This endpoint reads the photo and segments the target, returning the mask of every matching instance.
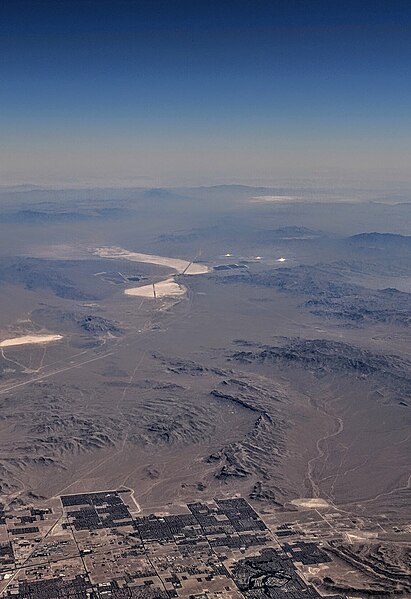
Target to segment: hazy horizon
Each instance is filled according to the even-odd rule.
[[[0,14],[0,599],[330,599],[411,598],[411,353],[411,0],[2,0]]]
[[[193,185],[227,183],[272,184],[279,178],[340,179],[411,183],[409,168],[411,153],[411,87],[408,75],[411,52],[411,7],[402,2],[349,2],[340,7],[322,1],[306,4],[299,2],[134,2],[90,1],[50,4],[45,1],[18,0],[4,3],[0,11],[0,37],[2,94],[0,120],[0,182],[3,186],[30,183],[38,185],[125,185],[141,181],[148,186]]]

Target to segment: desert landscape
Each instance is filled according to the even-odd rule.
[[[379,0],[352,2],[266,0],[5,0],[0,8],[0,599],[411,599],[411,2]]]
[[[4,217],[0,224],[0,500],[4,511],[56,505],[59,497],[117,489],[130,491],[142,513],[173,513],[177,506],[223,498],[242,497],[259,511],[272,532],[291,519],[311,538],[316,520],[327,532],[316,530],[314,537],[327,545],[329,566],[310,570],[309,578],[321,589],[355,593],[356,597],[380,596],[385,588],[405,598],[409,589],[378,570],[375,565],[401,559],[401,573],[410,570],[398,548],[409,549],[411,360],[410,352],[411,240],[406,225],[411,209],[410,203],[364,201],[324,203],[301,198],[292,190],[281,199],[276,190],[224,186],[193,189],[114,191],[103,198],[94,192],[73,192],[68,213],[66,192],[2,192],[0,201]],[[349,582],[343,563],[358,568],[358,580]],[[5,576],[3,597],[13,590],[9,576]],[[384,228],[388,211],[391,230]]]

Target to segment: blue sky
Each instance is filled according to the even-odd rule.
[[[149,1],[3,0],[0,10],[0,185],[25,182],[125,184],[141,180],[148,184],[267,181],[281,176],[296,177],[333,172],[347,175],[407,178],[411,154],[411,3],[394,1],[253,1],[153,0]]]

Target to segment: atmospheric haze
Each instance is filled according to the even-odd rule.
[[[410,110],[411,4],[400,2],[318,2],[111,0],[6,0],[0,8],[1,97],[0,190],[0,599],[291,599],[411,597],[411,472],[411,249]]]

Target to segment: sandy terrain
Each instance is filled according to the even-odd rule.
[[[156,283],[155,282],[155,297],[154,293],[153,285],[151,284],[133,288],[127,289],[123,292],[127,295],[154,299],[154,297],[160,298],[169,297],[180,297],[186,293],[186,289],[175,282],[173,277],[172,277]]]
[[[320,498],[303,498],[299,499],[296,499],[291,501],[292,504],[301,507],[305,507],[313,509],[325,508],[329,507],[329,503],[325,500]]]
[[[406,512],[406,496],[409,491],[409,371],[403,358],[409,347],[406,296],[396,291],[375,292],[411,276],[407,256],[408,240],[370,231],[402,231],[410,208],[405,204],[388,210],[379,204],[344,207],[303,203],[285,208],[286,196],[297,197],[300,190],[280,191],[234,190],[232,205],[213,190],[213,211],[206,201],[188,203],[172,200],[152,204],[151,198],[125,201],[123,217],[116,204],[113,217],[99,216],[82,220],[82,204],[97,214],[100,207],[106,212],[107,202],[92,203],[88,193],[69,201],[72,211],[79,201],[79,218],[66,223],[46,213],[43,224],[32,224],[33,212],[20,211],[13,226],[0,224],[3,244],[8,249],[0,264],[2,345],[0,355],[2,415],[0,422],[0,492],[4,495],[33,492],[49,497],[69,485],[70,491],[132,486],[143,505],[240,493],[264,505],[285,505],[295,498],[312,516],[337,504],[355,513],[372,511],[396,515]],[[207,266],[190,263],[202,247],[205,265],[244,260],[248,268],[185,279],[178,273],[205,274]],[[62,343],[46,343],[39,335],[59,331],[64,338]],[[30,248],[43,247],[46,239],[51,244],[43,259],[34,258]],[[277,200],[253,205],[250,196],[275,196]],[[37,211],[48,197],[39,192]],[[147,255],[127,250],[134,247],[146,249]],[[37,337],[32,345],[23,336],[29,333]],[[153,281],[160,302],[153,302]],[[188,286],[190,299],[181,301]]]
[[[406,571],[409,533],[410,431],[409,297],[391,288],[410,279],[409,240],[382,232],[406,230],[411,204],[383,207],[379,203],[344,206],[286,201],[283,194],[274,201],[251,203],[250,196],[275,194],[276,190],[233,190],[233,204],[220,200],[228,190],[213,189],[210,200],[195,201],[136,199],[137,192],[123,192],[133,197],[117,207],[109,190],[101,204],[91,202],[91,190],[73,193],[69,210],[79,209],[79,218],[60,219],[64,199],[41,217],[45,201],[55,201],[55,193],[37,192],[38,206],[18,212],[14,226],[0,222],[3,252],[0,262],[0,504],[37,505],[41,497],[52,498],[56,517],[60,507],[54,495],[110,489],[135,489],[136,500],[145,513],[165,512],[182,503],[242,495],[269,518],[276,529],[283,522],[294,535],[284,541],[294,543],[302,530],[307,539],[337,540],[333,548],[339,563],[320,573],[310,569],[310,576],[334,580],[334,586],[325,589],[329,596],[344,587],[351,596],[370,596],[355,589],[365,587],[363,570],[357,572],[353,561],[368,568],[367,588],[378,594],[386,565],[388,595]],[[188,260],[198,254],[201,247],[206,265],[244,260],[245,267],[182,280]],[[41,259],[33,257],[30,247],[44,247],[45,239],[51,244]],[[207,266],[192,264],[187,274],[207,273]],[[136,245],[154,254],[127,252]],[[83,219],[83,206],[98,216]],[[112,201],[114,216],[105,216]],[[19,551],[19,538],[10,541]],[[154,302],[153,283],[159,300]]]
[[[60,340],[62,339],[62,335],[28,335],[20,337],[8,339],[4,340],[0,342],[0,348],[6,347],[17,346],[29,344],[42,344]]]
[[[154,264],[171,268],[180,274],[193,275],[208,273],[210,269],[205,265],[195,263],[185,260],[154,255],[133,252],[117,247],[102,247],[96,249],[94,253],[103,258],[120,259],[124,259],[132,261]]]

